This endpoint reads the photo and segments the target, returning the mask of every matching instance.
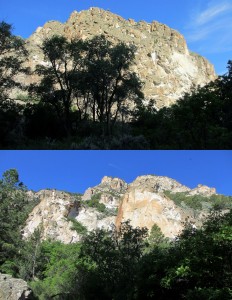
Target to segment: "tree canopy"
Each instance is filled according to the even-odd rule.
[[[202,226],[198,228],[193,227],[191,223],[186,222],[183,232],[173,240],[165,238],[158,226],[155,223],[150,232],[145,228],[133,228],[128,221],[123,223],[117,228],[113,226],[107,230],[101,229],[92,232],[82,231],[82,236],[79,242],[70,244],[63,244],[56,240],[41,240],[43,228],[39,228],[26,240],[22,238],[22,230],[26,219],[36,202],[28,198],[26,187],[20,183],[18,171],[12,168],[4,173],[0,182],[0,271],[27,280],[33,291],[33,299],[41,300],[54,299],[64,300],[89,299],[104,299],[108,300],[117,299],[141,300],[139,299],[177,300],[186,299],[190,300],[199,299],[230,300],[232,296],[232,265],[231,261],[232,253],[232,210],[214,210],[205,220]],[[80,226],[74,226],[73,230],[80,231]]]
[[[70,133],[72,128],[71,110],[76,108],[80,119],[85,118],[90,114],[93,122],[98,120],[103,127],[103,133],[111,134],[111,129],[123,107],[129,99],[135,101],[137,97],[143,97],[141,90],[141,83],[136,75],[128,69],[133,62],[135,48],[122,43],[114,45],[103,36],[97,36],[88,41],[76,40],[68,41],[64,36],[56,36],[44,41],[42,48],[45,59],[50,63],[47,65],[38,65],[36,71],[41,77],[41,81],[39,85],[36,89],[37,94],[40,95],[42,100],[50,103],[54,106],[59,116],[64,118],[64,124],[67,132]]]

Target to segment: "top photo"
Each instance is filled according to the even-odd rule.
[[[27,150],[183,150],[232,149],[232,45],[231,40],[232,18],[232,0],[215,0],[177,1],[163,0],[125,1],[82,0],[18,1],[0,1],[0,149]]]

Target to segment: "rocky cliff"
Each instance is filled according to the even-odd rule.
[[[191,87],[200,85],[204,85],[216,78],[215,72],[213,66],[206,59],[195,53],[190,52],[184,38],[180,33],[159,22],[155,21],[148,23],[144,21],[136,22],[132,19],[126,20],[119,16],[107,11],[97,8],[90,8],[89,10],[78,12],[75,10],[65,24],[55,21],[51,21],[36,30],[27,41],[27,47],[30,54],[28,64],[33,70],[37,64],[47,65],[41,52],[40,47],[44,39],[53,35],[63,35],[70,39],[77,38],[86,39],[97,35],[104,34],[107,38],[115,43],[121,41],[127,44],[133,44],[137,47],[135,63],[132,68],[139,76],[144,83],[143,91],[147,100],[153,99],[157,108],[169,105],[173,103],[186,92],[190,91]],[[39,79],[34,75],[26,78],[20,78],[25,82],[32,82]]]
[[[158,225],[161,229],[165,236],[172,238],[179,234],[183,228],[183,224],[187,219],[195,226],[200,226],[203,219],[208,213],[214,203],[210,200],[212,195],[217,196],[215,189],[200,185],[193,189],[188,188],[175,180],[164,176],[147,175],[138,177],[130,185],[118,178],[114,178],[105,176],[99,185],[87,189],[84,195],[75,194],[71,194],[54,190],[42,190],[34,195],[39,198],[39,204],[35,206],[28,218],[27,223],[23,232],[24,237],[27,238],[33,233],[36,228],[41,228],[43,239],[49,238],[61,241],[65,243],[71,243],[80,240],[82,233],[73,229],[73,222],[77,222],[87,230],[90,231],[99,228],[109,229],[112,225],[120,226],[121,222],[129,220],[134,227],[138,226],[142,227],[145,226],[150,230],[154,224]],[[177,201],[171,195],[182,195],[181,201]],[[189,200],[193,201],[193,205],[188,205]],[[201,201],[200,210],[197,201]]]
[[[207,212],[206,210],[196,213],[196,210],[184,205],[177,205],[173,200],[166,196],[165,192],[168,191],[175,194],[178,193],[185,193],[187,197],[193,195],[200,195],[204,197],[208,197],[216,193],[216,190],[205,186],[200,185],[196,188],[191,190],[191,189],[170,178],[161,176],[153,176],[150,175],[146,176],[140,176],[130,185],[121,203],[120,204],[116,221],[116,226],[120,226],[120,223],[127,220],[131,220],[131,225],[134,227],[138,226],[141,227],[145,226],[150,230],[154,224],[158,225],[165,236],[173,238],[179,234],[183,228],[184,222],[187,220],[196,226],[200,225],[203,218]]]
[[[4,274],[0,274],[0,300],[25,300],[30,298],[31,292],[31,291],[27,284],[24,280],[20,279],[12,278],[12,276],[10,275]]]

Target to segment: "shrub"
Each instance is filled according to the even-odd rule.
[[[200,195],[188,195],[188,193],[187,192],[183,192],[173,193],[169,191],[164,191],[164,194],[169,198],[174,201],[176,205],[181,206],[182,202],[189,207],[195,209],[201,209],[202,207],[202,203],[205,202],[209,204],[212,208],[220,209],[224,209],[231,208],[232,206],[232,197],[230,196],[218,195],[216,194],[209,197]]]
[[[86,203],[88,207],[92,207],[97,209],[97,211],[102,212],[102,213],[106,211],[106,206],[102,203],[99,202],[101,197],[101,193],[96,193],[98,194],[94,194],[91,198],[91,199],[86,201],[85,203]]]
[[[82,234],[82,235],[87,234],[88,231],[86,226],[85,226],[78,221],[72,218],[68,219],[72,222],[72,225],[71,229],[76,231],[77,233]]]

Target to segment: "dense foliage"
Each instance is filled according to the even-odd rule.
[[[168,108],[164,108],[158,111],[154,109],[151,102],[150,107],[146,108],[142,106],[138,111],[138,117],[134,124],[134,130],[135,134],[144,134],[145,138],[149,141],[151,149],[232,149],[232,131],[231,121],[232,111],[232,97],[231,93],[232,89],[232,61],[228,61],[228,73],[219,77],[216,81],[212,82],[204,87],[200,87],[194,90],[177,101],[177,103]]]
[[[23,247],[22,234],[23,225],[27,218],[29,213],[32,209],[36,203],[36,201],[29,198],[26,192],[26,188],[23,183],[19,181],[19,176],[17,170],[13,169],[4,172],[1,182],[0,183],[0,251],[0,271],[10,273],[14,275],[18,273],[17,257],[21,247]]]
[[[22,106],[18,104],[12,99],[9,98],[9,93],[12,88],[19,88],[24,89],[25,87],[19,82],[15,79],[15,75],[22,73],[28,73],[28,69],[23,67],[23,62],[25,61],[27,53],[24,46],[24,41],[20,38],[12,35],[12,26],[4,22],[0,22],[0,142],[0,146],[4,147],[6,145],[13,143],[13,141],[18,142],[18,138],[20,134],[20,122],[22,121],[22,117],[20,114],[22,110]]]
[[[153,101],[148,105],[142,104],[142,82],[130,68],[133,63],[136,50],[133,45],[128,45],[121,43],[114,45],[102,35],[85,41],[77,40],[68,41],[65,37],[55,36],[44,41],[42,48],[46,65],[37,65],[35,72],[41,79],[38,85],[24,86],[15,80],[16,74],[29,71],[22,67],[27,54],[22,40],[12,34],[12,29],[9,24],[2,22],[0,28],[0,148],[36,149],[232,149],[232,129],[231,90],[232,62],[228,61],[228,73],[214,81],[204,87],[194,88],[191,93],[185,95],[170,107],[156,110]],[[27,95],[18,93],[14,99],[9,99],[9,91],[16,87],[23,90],[27,89]],[[21,99],[21,104],[14,101]]]
[[[208,204],[211,208],[218,209],[228,209],[232,208],[232,197],[230,196],[226,196],[218,194],[215,194],[209,197],[200,195],[190,195],[189,196],[187,192],[181,192],[173,193],[169,191],[165,191],[164,193],[179,206],[184,205],[182,204],[186,205],[191,208],[201,210],[199,209],[203,209],[203,204]]]
[[[113,227],[108,230],[99,229],[88,233],[82,224],[73,222],[73,228],[83,235],[79,243],[65,244],[53,240],[41,241],[43,227],[38,228],[30,238],[26,241],[22,239],[22,230],[27,216],[34,204],[32,200],[28,201],[26,188],[19,180],[18,172],[14,169],[5,172],[0,183],[0,212],[1,216],[0,231],[0,271],[22,278],[27,280],[33,291],[34,299],[84,300],[121,299],[135,300],[158,299],[162,300],[201,299],[218,299],[228,300],[232,298],[232,210],[223,213],[216,209],[206,220],[200,229],[194,228],[190,223],[186,223],[184,231],[173,241],[165,238],[158,226],[154,224],[149,235],[146,228],[133,228],[129,222],[123,222],[119,228]]]
[[[92,195],[92,196],[90,200],[86,200],[85,203],[88,207],[92,207],[96,208],[99,212],[105,212],[106,210],[106,206],[102,203],[99,202],[101,197],[101,193],[99,193]]]

